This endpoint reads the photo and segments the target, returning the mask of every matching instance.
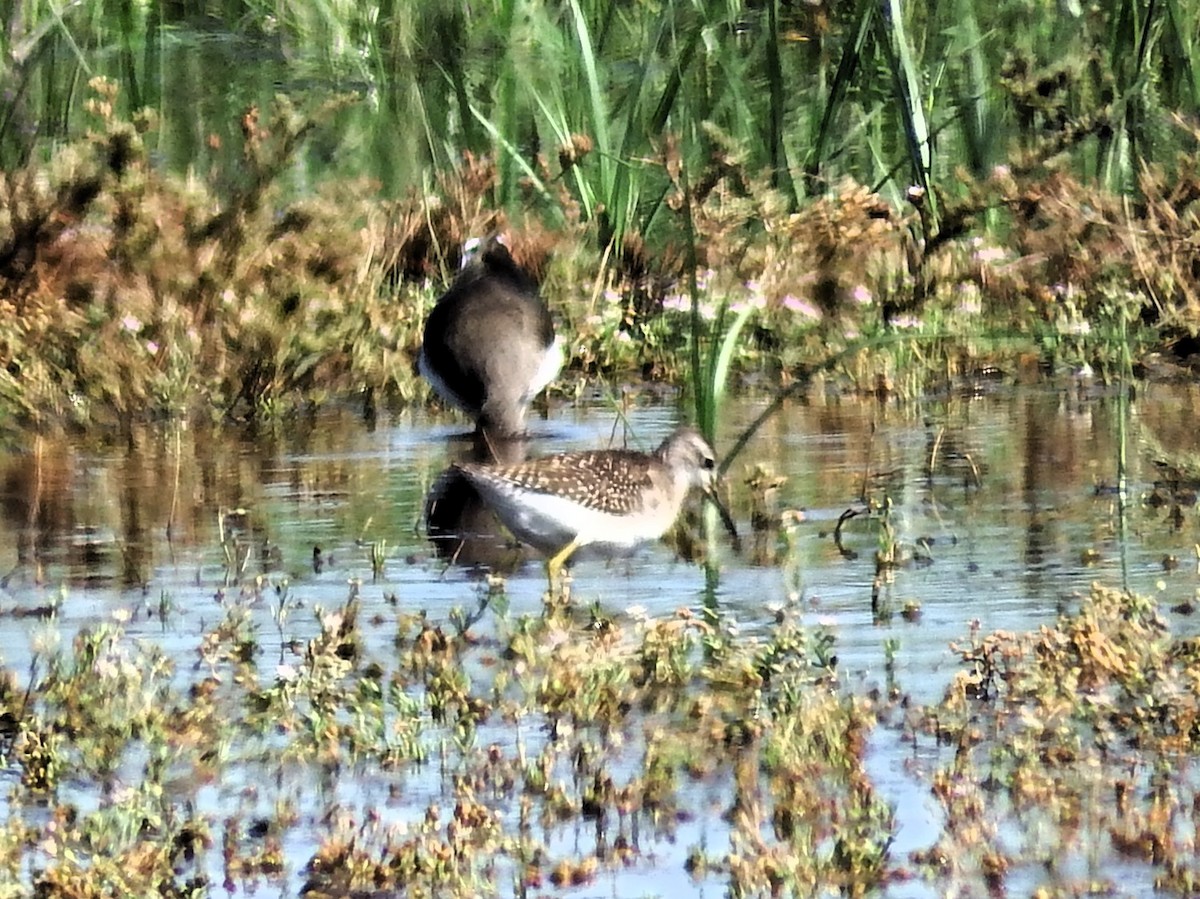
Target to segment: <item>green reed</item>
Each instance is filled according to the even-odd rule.
[[[848,175],[954,190],[958,165],[979,173],[1008,146],[1037,146],[1050,130],[1076,135],[1073,153],[1081,171],[1094,161],[1111,185],[1131,188],[1140,162],[1167,162],[1187,142],[1164,125],[1169,112],[1192,113],[1200,102],[1197,21],[1200,0],[1125,0],[1084,12],[1076,3],[1030,15],[1028,4],[1010,0],[979,7],[963,2],[928,7],[872,0],[820,9],[801,4],[665,0],[664,4],[628,9],[614,0],[574,0],[566,4],[501,0],[484,7],[456,0],[430,4],[393,0],[374,10],[340,0],[266,2],[249,0],[205,8],[237,39],[288,48],[288,58],[315,84],[336,80],[374,94],[379,115],[358,122],[393,189],[396,163],[404,166],[408,185],[420,182],[420,166],[402,162],[396,149],[419,150],[438,168],[454,164],[462,150],[493,154],[501,166],[496,199],[514,210],[528,200],[523,189],[532,169],[545,182],[562,182],[588,214],[605,218],[604,237],[618,238],[629,229],[646,230],[656,199],[654,168],[645,166],[669,131],[694,163],[710,150],[701,126],[715,125],[751,153],[751,161],[797,203],[815,187]],[[14,4],[0,33],[0,49],[13,64],[4,81],[17,99],[0,119],[0,158],[10,161],[29,155],[31,136],[20,127],[30,109],[54,110],[55,128],[76,131],[82,124],[71,102],[80,80],[101,73],[124,83],[129,104],[152,104],[166,117],[181,100],[163,36],[186,34],[190,8],[83,2],[62,11],[46,0]],[[586,134],[595,147],[590,158],[559,167],[552,161],[567,135]],[[254,93],[252,68],[232,96]],[[900,137],[872,148],[872,132]],[[212,133],[222,126],[205,120],[195,133]],[[820,180],[806,185],[801,170]]]
[[[313,6],[224,3],[230,44],[163,40],[186,30],[173,9],[23,3],[0,42],[15,64],[0,78],[16,99],[0,116],[0,158],[6,163],[0,222],[0,303],[13,308],[0,333],[14,348],[0,368],[0,402],[35,424],[214,410],[217,416],[279,417],[298,399],[349,391],[410,402],[420,396],[408,364],[431,287],[419,287],[453,246],[482,226],[529,230],[551,256],[569,253],[591,287],[563,283],[564,315],[578,332],[576,370],[693,374],[699,423],[714,422],[723,386],[763,339],[765,367],[786,376],[894,320],[942,321],[969,287],[977,308],[953,336],[971,342],[978,329],[1044,334],[1047,353],[1066,345],[1093,363],[1110,355],[1105,341],[1063,330],[1103,324],[1105,297],[1124,297],[1136,314],[1130,341],[1194,333],[1200,307],[1189,253],[1194,175],[1173,157],[1198,136],[1167,113],[1196,106],[1195,0],[1118,6],[1040,23],[1013,0],[978,9],[961,1],[948,10],[870,1],[817,13],[803,5],[664,1],[654,18],[610,0],[418,4],[393,0],[369,17],[353,5],[329,0]],[[660,315],[665,295],[710,267],[727,287],[763,279],[771,306],[757,324],[727,308],[712,321]],[[213,109],[192,76],[249,49],[265,51]],[[282,72],[293,94],[301,81],[321,95],[334,78],[359,101],[271,100]],[[787,301],[814,309],[805,326],[788,325]],[[58,130],[22,131],[36,109]],[[1138,203],[1103,188],[1097,176],[1138,193]],[[66,243],[74,255],[58,261],[61,234],[99,239]],[[97,97],[78,88],[82,74],[116,73],[93,81]],[[592,315],[607,287],[618,297],[598,318]],[[1045,201],[1049,173],[1058,193]],[[420,192],[389,201],[415,183]],[[848,301],[860,289],[875,301]]]

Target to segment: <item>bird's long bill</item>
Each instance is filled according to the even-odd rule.
[[[711,489],[705,490],[704,495],[716,508],[724,525],[730,536],[735,554],[741,552],[741,541],[731,514],[719,497],[714,485]]]

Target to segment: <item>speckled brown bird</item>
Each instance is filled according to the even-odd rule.
[[[522,434],[526,412],[533,398],[556,377],[563,363],[563,347],[555,332],[553,321],[532,277],[514,261],[506,246],[497,236],[481,241],[469,241],[464,248],[464,265],[448,290],[441,296],[426,320],[417,369],[444,400],[473,416],[479,430],[500,438]]]
[[[561,453],[506,467],[464,462],[458,467],[515,537],[549,556],[546,567],[552,581],[573,552],[582,546],[597,544],[621,550],[660,536],[673,524],[690,489],[699,488],[715,500],[716,462],[713,450],[695,429],[681,426],[651,454],[622,449]]]

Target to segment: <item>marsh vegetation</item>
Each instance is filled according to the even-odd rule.
[[[895,5],[655,4],[634,10],[575,1],[564,5],[500,2],[484,11],[453,4],[190,7],[153,4],[74,4],[62,15],[35,1],[12,6],[4,38],[7,108],[0,126],[4,211],[0,225],[1,401],[25,426],[112,425],[158,416],[261,417],[338,395],[405,405],[428,396],[411,375],[419,322],[467,236],[508,229],[518,258],[540,279],[572,342],[568,395],[590,380],[687,379],[706,403],[717,373],[769,391],[825,365],[852,391],[889,387],[916,396],[935,378],[999,361],[1115,367],[1191,356],[1197,319],[1195,223],[1196,10],[1189,3],[1045,4],[941,4],[935,13]]]
[[[735,509],[747,510],[762,487],[758,562],[718,545],[719,585],[706,607],[704,573],[660,545],[616,564],[584,560],[573,570],[572,603],[545,602],[546,578],[535,561],[502,578],[441,566],[415,528],[425,486],[445,463],[446,419],[382,415],[372,431],[350,410],[324,413],[267,437],[137,429],[133,443],[102,450],[76,439],[45,439],[28,454],[4,456],[0,544],[6,569],[0,601],[4,713],[3,871],[14,895],[217,895],[235,888],[273,896],[402,890],[450,895],[771,894],[934,896],[991,885],[1013,893],[1099,891],[1188,895],[1195,866],[1190,762],[1196,566],[1188,554],[1200,533],[1189,496],[1146,458],[1132,460],[1128,506],[1092,478],[1111,469],[1118,445],[1118,398],[996,386],[988,393],[901,404],[835,397],[782,410],[733,474]],[[1159,388],[1138,401],[1135,442],[1186,443],[1195,391]],[[547,423],[568,446],[595,446],[612,425],[605,406],[560,406]],[[652,442],[671,428],[675,410],[642,402],[629,411],[632,431]],[[737,434],[763,405],[736,403],[724,423]],[[888,517],[859,515],[832,533],[845,506],[888,508]]]
[[[793,3],[707,2],[162,3],[23,0],[4,7],[0,76],[0,423],[16,560],[0,595],[14,642],[0,671],[0,750],[5,761],[0,896],[208,895],[246,888],[293,894],[532,895],[665,868],[737,895],[887,894],[894,888],[1078,895],[1122,889],[1117,869],[1138,871],[1136,891],[1196,892],[1195,752],[1198,667],[1189,627],[1195,539],[1194,399],[1183,387],[1160,428],[1140,421],[1148,382],[1189,379],[1200,321],[1197,0]],[[218,475],[341,410],[405,434],[431,398],[413,372],[422,323],[469,237],[500,231],[542,287],[570,353],[543,411],[560,428],[577,413],[629,422],[666,396],[725,446],[739,515],[752,521],[754,562],[711,560],[678,606],[638,607],[662,585],[588,586],[580,603],[521,601],[522,576],[443,580],[410,533],[432,466],[388,466],[392,446],[371,449],[390,482],[334,461],[329,482],[297,475],[279,516],[354,499],[350,520],[319,521],[283,551],[268,535],[288,527]],[[1023,575],[1002,566],[982,585],[974,557],[949,582],[974,592],[952,628],[928,578],[955,548],[906,527],[919,510],[974,512],[974,498],[999,479],[1029,511]],[[761,446],[795,400],[855,409],[868,422],[843,443],[853,478],[775,471]],[[1091,432],[1087,450],[1039,418],[1020,454],[968,443],[973,399],[1049,379],[1059,417]],[[911,750],[910,775],[939,813],[914,846],[900,795],[879,786],[879,733]],[[78,520],[50,521],[57,492],[115,451],[133,472]],[[979,600],[1026,589],[1042,629],[973,623]],[[952,656],[904,681],[905,640],[930,620]],[[904,451],[874,436],[895,415],[925,422],[920,465],[889,466]],[[825,621],[815,570],[844,580],[856,637]],[[858,516],[807,525],[799,506],[832,483]],[[1043,591],[1043,558],[1056,552],[1102,583]],[[1134,539],[1155,545],[1164,582],[1131,585],[1125,554]],[[1053,468],[1094,499],[1081,510],[1036,478]],[[111,540],[90,529],[111,505],[127,525]],[[400,565],[424,574],[401,596],[387,576]],[[847,671],[847,639],[872,644],[868,660]],[[82,579],[54,555],[65,545],[86,560]],[[166,536],[157,561],[145,555],[149,532]],[[111,553],[120,573],[91,579]]]

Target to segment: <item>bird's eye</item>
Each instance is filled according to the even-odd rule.
[[[710,457],[705,457],[702,463],[702,467],[706,470],[710,470],[714,469],[716,464],[714,459]]]

